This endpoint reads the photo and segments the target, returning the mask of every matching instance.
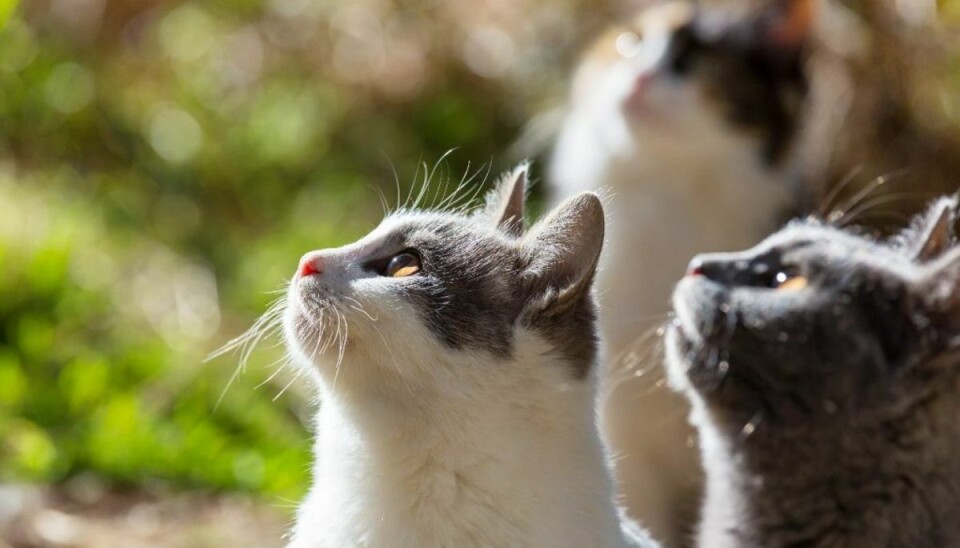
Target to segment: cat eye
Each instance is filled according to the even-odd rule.
[[[385,268],[384,275],[392,277],[407,277],[418,273],[421,269],[421,262],[419,257],[411,251],[404,251],[392,257]]]
[[[799,275],[793,275],[782,271],[775,274],[773,286],[777,291],[798,291],[808,286],[808,280],[805,276]]]

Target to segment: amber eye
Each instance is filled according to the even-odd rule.
[[[805,288],[808,284],[808,280],[806,277],[799,275],[792,275],[785,272],[778,272],[775,277],[774,282],[774,288],[779,291],[797,291]]]
[[[385,275],[392,277],[405,277],[413,275],[419,272],[421,268],[421,263],[419,257],[415,254],[411,252],[401,252],[390,259],[385,270]]]

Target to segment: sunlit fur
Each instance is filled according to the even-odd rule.
[[[658,355],[640,336],[657,325],[668,310],[670,290],[694,253],[738,248],[752,244],[771,231],[794,200],[787,158],[770,156],[774,141],[762,128],[741,126],[730,119],[731,107],[717,91],[717,74],[708,75],[694,67],[686,74],[672,74],[668,68],[671,39],[696,16],[689,2],[674,2],[645,11],[601,37],[577,67],[568,111],[553,153],[550,174],[555,200],[588,189],[608,194],[608,246],[597,280],[602,309],[600,325],[609,358],[603,431],[617,458],[617,475],[631,511],[669,544],[680,544],[688,537],[699,495],[699,467],[693,431],[686,422],[687,403],[663,387]],[[642,40],[635,56],[625,56],[616,51],[618,39],[634,34]],[[719,77],[727,86],[756,85],[749,76],[729,71]],[[789,82],[767,95],[793,91]],[[786,130],[773,136],[788,141]],[[736,53],[720,52],[729,60]]]
[[[954,198],[939,200],[904,233],[887,242],[812,221],[794,223],[752,248],[738,253],[708,254],[698,257],[673,296],[677,317],[666,338],[671,382],[689,397],[700,436],[708,486],[698,544],[710,548],[806,546],[815,547],[960,546],[960,524],[955,517],[960,504],[960,317],[960,248],[957,244],[958,201]],[[775,290],[777,271],[806,278],[807,285],[794,291]]]
[[[511,193],[499,193],[485,213],[403,211],[391,215],[366,238],[341,248],[321,251],[327,267],[322,275],[292,281],[284,320],[285,338],[297,364],[315,378],[319,396],[313,487],[299,509],[290,544],[295,547],[621,546],[647,542],[622,528],[613,501],[606,460],[596,432],[592,375],[549,331],[564,326],[540,322],[537,310],[550,310],[559,321],[580,309],[590,314],[578,327],[584,347],[595,348],[589,283],[602,237],[602,213],[592,213],[593,228],[577,226],[580,203],[600,207],[595,197],[585,197],[565,210],[530,230],[526,236],[516,236],[488,215]],[[407,245],[427,245],[421,273],[399,279],[382,276],[360,267],[365,258],[397,252]],[[582,278],[586,290],[560,309],[554,306],[567,298],[551,281],[551,271],[565,264],[573,269],[565,284]],[[553,233],[592,235],[589,241],[560,240],[553,246],[532,245]]]

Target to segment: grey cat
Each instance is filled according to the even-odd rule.
[[[883,547],[960,546],[960,291],[960,249],[954,238],[958,206],[956,197],[936,202],[901,234],[884,242],[809,220],[795,222],[753,248],[739,253],[703,255],[695,259],[673,295],[676,318],[667,333],[667,358],[671,382],[692,401],[692,420],[699,429],[708,486],[698,545],[707,547],[856,546]]]

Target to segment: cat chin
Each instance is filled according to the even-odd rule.
[[[730,312],[727,294],[723,287],[700,276],[687,276],[677,284],[672,299],[674,309],[676,313],[676,322],[684,337],[696,346],[703,345],[723,331],[726,323],[726,316]]]

